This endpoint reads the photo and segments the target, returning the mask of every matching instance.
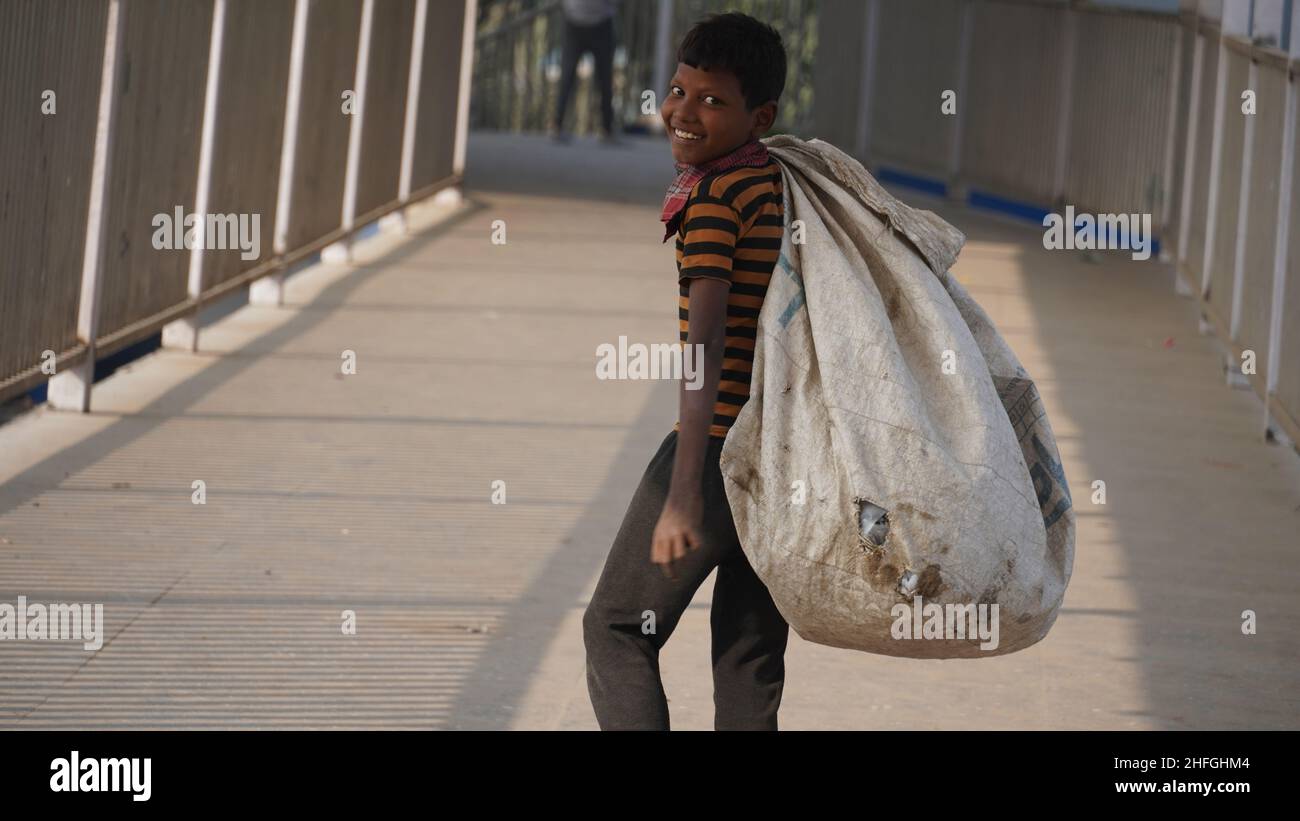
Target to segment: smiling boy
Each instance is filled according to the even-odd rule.
[[[653,457],[628,508],[584,617],[588,691],[601,729],[669,729],[669,715],[659,669],[659,654],[701,583],[717,568],[710,618],[716,729],[776,729],[783,684],[788,626],[741,550],[719,465],[722,443],[748,397],[759,313],[780,248],[783,227],[782,174],[759,140],[773,125],[786,74],[786,54],[777,31],[751,17],[730,12],[705,18],[688,32],[678,50],[678,64],[661,108],[678,174],[664,202],[665,239],[676,234],[681,342],[703,351],[701,386],[680,391],[679,420]]]

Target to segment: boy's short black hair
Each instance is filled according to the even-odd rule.
[[[784,88],[786,76],[786,53],[779,33],[771,26],[742,13],[730,12],[710,15],[696,23],[685,36],[678,49],[677,60],[693,68],[709,71],[717,69],[728,70],[737,76],[748,108],[752,109],[769,101],[778,100]]]

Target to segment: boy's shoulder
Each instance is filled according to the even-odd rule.
[[[779,191],[781,186],[781,171],[778,163],[771,157],[763,166],[739,166],[710,172],[700,179],[691,189],[687,202],[709,202],[717,204],[735,205],[739,198],[748,199],[760,191]]]

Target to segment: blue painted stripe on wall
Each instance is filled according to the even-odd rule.
[[[882,166],[877,171],[875,175],[878,181],[885,184],[893,184],[940,196],[946,196],[948,191],[947,183],[941,180],[906,172],[886,166]]]

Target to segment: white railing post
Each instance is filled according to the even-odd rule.
[[[288,251],[288,236],[294,204],[292,194],[301,109],[301,91],[310,0],[296,0],[293,25],[282,146],[279,173],[275,224],[273,238],[273,254],[279,258]],[[284,270],[278,267],[274,272],[252,282],[249,288],[249,303],[256,305],[279,306],[283,304]]]
[[[207,233],[206,229],[213,170],[213,159],[218,97],[220,90],[221,56],[223,46],[226,0],[215,0],[206,83],[194,212],[195,222],[195,242],[190,254],[187,290],[188,297],[196,301],[202,293]],[[196,310],[186,316],[168,323],[162,327],[162,343],[164,347],[193,351],[198,350],[199,316]]]
[[[1218,41],[1212,45],[1218,52],[1211,139],[1211,150],[1207,197],[1205,234],[1199,296],[1204,297],[1210,286],[1215,239],[1216,219],[1218,207],[1219,173],[1221,162],[1223,122],[1224,116],[1228,55],[1228,51],[1221,41],[1224,33],[1221,28]],[[1209,332],[1209,326],[1202,322],[1201,331]]]
[[[1180,27],[1175,40],[1171,76],[1169,102],[1166,124],[1165,160],[1162,173],[1163,187],[1160,206],[1160,228],[1167,235],[1171,225],[1172,199],[1170,195],[1176,170],[1175,165],[1178,119],[1178,105],[1181,89],[1183,38]],[[1173,255],[1166,242],[1161,244],[1160,261],[1169,262]]]
[[[880,0],[868,0],[864,15],[864,30],[862,40],[864,46],[861,60],[856,129],[855,154],[866,164],[871,161],[870,150],[873,125],[871,117],[875,86],[880,14]]]
[[[1077,38],[1077,14],[1069,5],[1062,7],[1061,12],[1064,16],[1064,46],[1061,51],[1062,69],[1058,93],[1060,104],[1057,120],[1057,139],[1055,164],[1052,191],[1052,206],[1064,203],[1066,194],[1066,180],[1070,148],[1070,133],[1072,114],[1075,68],[1075,54]]]
[[[374,0],[363,0],[353,92],[355,96],[350,122],[349,137],[341,218],[341,228],[349,233],[354,227],[356,214],[359,169],[362,145],[364,115],[366,107],[366,89],[373,22]],[[321,259],[327,262],[350,262],[352,258],[352,240],[349,235],[322,250]]]
[[[1233,282],[1229,321],[1229,341],[1235,341],[1239,338],[1242,307],[1242,293],[1244,285],[1244,270],[1248,236],[1251,178],[1254,156],[1254,142],[1256,115],[1243,115],[1245,119],[1242,151],[1240,191],[1238,202],[1238,216],[1236,228],[1236,242],[1233,261]],[[1249,63],[1247,89],[1258,91],[1258,65],[1253,60]],[[1240,363],[1230,362],[1229,373],[1243,378],[1233,379],[1233,383],[1248,384],[1240,372]]]
[[[667,91],[667,87],[675,70],[675,55],[673,39],[673,15],[675,0],[657,0],[654,71],[653,78],[655,99],[661,101]],[[656,115],[655,120],[660,121]]]
[[[469,108],[475,39],[477,0],[465,0],[465,8],[460,59],[460,70],[456,111],[456,125],[453,150],[452,173],[462,180],[456,185],[445,188],[434,195],[433,202],[439,205],[457,205],[463,200],[463,176],[465,167],[468,132]]]
[[[416,0],[408,76],[407,96],[404,121],[402,151],[400,163],[398,200],[404,205],[379,220],[381,230],[404,234],[409,230],[404,206],[410,198],[420,95],[428,0]]]
[[[52,408],[88,412],[94,376],[106,242],[107,199],[111,172],[111,157],[118,113],[117,90],[121,73],[124,20],[121,0],[109,0],[93,155],[78,315],[78,336],[85,346],[85,355],[79,363],[53,376],[48,383],[47,400]]]
[[[961,4],[961,14],[958,55],[957,59],[956,110],[952,120],[952,133],[949,146],[948,167],[948,194],[951,199],[963,201],[966,195],[965,184],[960,182],[964,130],[966,123],[967,96],[969,87],[970,61],[972,46],[974,23],[974,4],[968,0]]]
[[[1194,188],[1198,183],[1205,184],[1204,180],[1198,181],[1196,177],[1196,160],[1198,128],[1200,114],[1201,94],[1205,41],[1200,32],[1199,17],[1193,19],[1193,60],[1189,91],[1189,105],[1180,210],[1177,259],[1175,269],[1175,292],[1183,296],[1191,296],[1193,291],[1185,278]]]

